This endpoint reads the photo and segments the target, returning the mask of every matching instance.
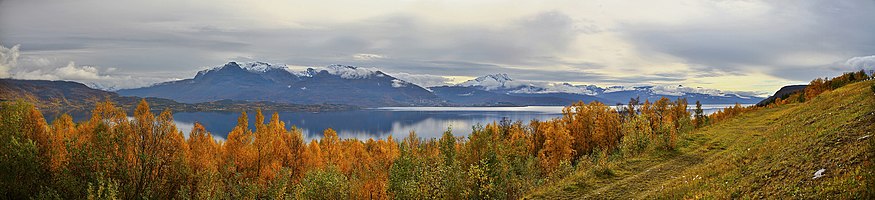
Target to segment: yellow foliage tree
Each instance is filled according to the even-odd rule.
[[[552,120],[538,125],[538,132],[548,133],[545,136],[544,148],[539,151],[538,156],[542,169],[549,173],[554,172],[561,162],[570,160],[574,154],[574,150],[572,148],[572,142],[574,139],[569,133],[564,124],[556,120]]]

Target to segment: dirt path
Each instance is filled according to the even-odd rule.
[[[688,167],[702,162],[702,157],[695,155],[680,155],[669,161],[658,164],[636,174],[627,177],[606,186],[593,190],[581,197],[584,199],[629,199],[640,195],[635,195],[650,190],[660,188],[649,188],[652,186],[660,185],[663,181],[676,178],[675,176]]]
[[[702,146],[694,149],[689,149],[671,159],[649,167],[634,174],[612,180],[609,184],[593,190],[585,191],[579,196],[570,198],[579,199],[646,199],[648,195],[658,193],[662,190],[663,183],[670,180],[677,179],[683,172],[691,167],[701,163],[706,160],[714,159],[718,156],[722,156],[727,150],[721,145],[736,142],[736,137],[717,137],[713,135],[702,135],[702,140],[697,142]],[[742,134],[764,127],[747,127],[743,129],[738,129],[734,131],[738,134]]]

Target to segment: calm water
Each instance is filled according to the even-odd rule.
[[[396,138],[402,138],[408,135],[410,131],[416,131],[417,135],[424,138],[436,138],[441,136],[448,128],[452,128],[453,135],[462,136],[469,134],[473,125],[486,124],[506,118],[514,121],[518,120],[527,121],[535,119],[544,120],[560,116],[562,107],[556,106],[532,106],[528,107],[391,107],[350,111],[309,113],[310,112],[278,112],[280,118],[290,129],[293,125],[301,130],[307,138],[320,138],[324,129],[331,128],[338,132],[340,138],[385,138],[391,135]],[[180,129],[189,131],[194,122],[200,122],[217,138],[225,138],[235,125],[241,113],[219,112],[198,112],[194,113],[176,113],[173,117]],[[251,127],[254,120],[254,113],[248,113]],[[266,114],[266,120],[269,120],[271,112]]]
[[[515,121],[545,120],[561,116],[562,106],[528,106],[526,107],[389,107],[351,111],[329,112],[279,112],[280,119],[290,128],[294,126],[302,130],[306,138],[320,138],[324,129],[331,128],[336,130],[341,138],[385,138],[391,135],[396,138],[402,138],[408,135],[410,131],[416,131],[417,135],[424,138],[436,138],[441,136],[448,128],[452,128],[453,135],[460,136],[468,135],[473,125],[490,123],[506,118]],[[179,129],[186,133],[190,131],[195,122],[200,122],[218,139],[224,140],[228,134],[236,124],[240,113],[234,112],[201,112],[187,113],[174,113],[174,119]],[[730,105],[703,105],[705,113],[711,113]],[[74,119],[78,121],[87,120],[88,113],[73,113]],[[254,127],[254,112],[249,112],[250,127]],[[264,114],[267,122],[273,112],[267,111]]]

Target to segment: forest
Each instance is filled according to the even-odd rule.
[[[143,99],[129,117],[124,109],[109,101],[96,105],[89,120],[76,123],[66,114],[49,123],[33,104],[24,101],[4,102],[0,106],[0,162],[0,197],[11,199],[355,199],[519,199],[536,188],[559,180],[576,169],[595,167],[612,159],[623,159],[646,153],[674,151],[686,133],[697,128],[711,125],[762,107],[745,107],[737,105],[709,115],[703,113],[699,103],[691,114],[686,99],[662,99],[654,102],[632,99],[620,111],[599,102],[577,103],[565,107],[561,117],[545,121],[501,121],[472,127],[467,137],[455,137],[449,129],[438,139],[422,139],[413,132],[403,138],[368,139],[340,138],[333,129],[325,129],[321,138],[307,141],[297,128],[288,129],[275,112],[267,119],[259,109],[252,120],[242,113],[226,141],[217,141],[198,123],[186,134],[177,129],[169,109],[155,115]],[[806,101],[826,91],[871,78],[863,71],[850,73],[831,79],[815,79],[804,91],[776,101],[771,106]],[[254,128],[248,125],[254,119]]]

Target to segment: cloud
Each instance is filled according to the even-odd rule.
[[[355,54],[354,56],[353,54],[353,59],[358,60],[372,60],[385,58],[386,57],[381,55],[375,54]]]
[[[16,45],[10,48],[7,48],[3,46],[0,46],[0,78],[5,78],[10,77],[10,72],[9,74],[10,69],[11,69],[17,65],[18,59],[20,55],[19,50],[20,45]]]
[[[13,78],[20,79],[56,80],[71,80],[91,83],[111,80],[120,81],[111,76],[103,75],[99,73],[98,69],[92,66],[78,66],[72,61],[65,66],[49,70],[39,69],[16,69],[16,72],[12,76]]]
[[[54,74],[37,69],[38,70],[23,71],[15,73],[15,74],[11,77],[16,79],[37,80],[59,80],[60,78]]]
[[[196,0],[181,5],[167,0],[111,2],[90,0],[70,2],[4,1],[0,13],[0,40],[22,46],[18,67],[0,66],[0,76],[14,74],[56,75],[58,67],[72,60],[84,65],[70,71],[86,76],[95,70],[82,68],[91,65],[101,77],[148,76],[150,80],[167,80],[186,77],[204,66],[214,66],[239,58],[249,58],[272,63],[286,63],[292,66],[325,66],[332,64],[377,67],[389,72],[403,72],[448,77],[506,73],[529,80],[594,84],[625,84],[668,83],[690,85],[703,81],[725,90],[737,89],[740,83],[756,83],[755,90],[772,91],[789,82],[806,82],[813,78],[840,74],[846,58],[875,53],[875,28],[868,19],[875,19],[875,2],[864,0],[836,1],[817,0],[733,1],[667,0],[641,1],[525,1],[512,4],[488,1],[405,1],[379,0],[360,2],[327,0],[319,2]],[[420,84],[436,84],[441,79],[430,79]],[[119,80],[118,85],[129,85],[134,81]],[[239,7],[247,7],[247,12],[240,12]]]
[[[30,55],[25,55],[24,52],[19,51],[20,45],[16,45],[11,48],[7,48],[0,45],[0,74],[3,74],[2,78],[9,78],[35,80],[68,80],[80,82],[95,88],[113,90],[146,86],[154,83],[167,81],[176,79],[166,74],[133,73],[127,72],[119,72],[117,68],[109,67],[102,71],[100,67],[85,65],[78,65],[72,61],[68,61],[66,65],[60,64],[57,59],[51,59],[43,57]]]
[[[97,69],[91,66],[76,66],[74,62],[70,62],[67,66],[56,69],[56,73],[59,77],[63,79],[84,80],[94,80],[102,78],[98,73]]]
[[[623,27],[621,32],[625,39],[632,42],[641,54],[668,55],[698,71],[714,73],[734,73],[749,74],[760,72],[790,80],[806,81],[815,77],[828,76],[842,73],[831,65],[848,57],[869,54],[875,51],[875,36],[871,34],[875,29],[870,20],[861,20],[875,18],[875,4],[871,1],[715,1],[701,2],[699,6],[702,12],[683,23],[670,22],[658,23],[632,23]]]
[[[844,63],[852,70],[864,70],[868,71],[875,70],[875,55],[869,55],[871,56],[866,56],[854,57],[849,59]]]
[[[396,73],[389,73],[392,77],[412,83],[422,87],[431,87],[436,86],[449,85],[452,80],[448,78],[441,76],[426,74],[413,74],[401,72]]]

